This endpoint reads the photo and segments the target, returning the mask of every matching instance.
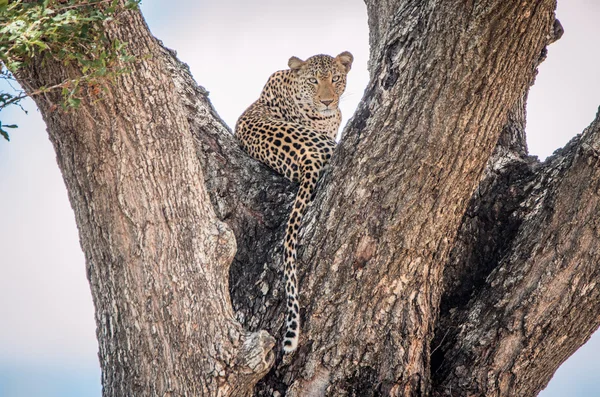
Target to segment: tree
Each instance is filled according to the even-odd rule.
[[[279,262],[283,229],[295,188],[243,153],[185,67],[151,36],[137,11],[120,14],[117,23],[104,23],[107,39],[126,43],[139,61],[102,91],[87,87],[77,108],[64,111],[56,108],[61,93],[50,92],[34,97],[46,122],[77,219],[96,310],[105,395],[173,394],[178,395],[231,395],[288,393],[292,395],[532,395],[545,386],[555,369],[599,327],[596,259],[598,255],[598,119],[559,153],[542,164],[527,156],[523,134],[526,93],[547,45],[561,34],[552,1],[485,1],[477,4],[451,5],[440,1],[404,3],[391,0],[383,3],[367,1],[371,31],[371,80],[305,221],[300,254],[304,334],[298,353],[282,361],[273,336],[280,337],[283,304]],[[36,58],[16,75],[29,93],[81,75],[81,69],[51,60]]]

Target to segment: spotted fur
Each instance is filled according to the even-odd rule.
[[[296,266],[296,252],[298,232],[305,209],[311,200],[317,182],[335,147],[335,140],[341,120],[341,113],[338,106],[340,97],[346,87],[346,76],[352,66],[353,56],[348,52],[344,52],[335,57],[324,55],[316,55],[304,61],[296,57],[290,58],[288,65],[290,69],[276,72],[269,78],[259,98],[241,116],[236,125],[236,135],[243,148],[250,154],[290,180],[300,184],[287,225],[284,246],[284,273],[287,298],[286,327],[283,348],[287,354],[297,348],[300,328],[298,284]]]

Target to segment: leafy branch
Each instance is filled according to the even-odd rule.
[[[78,95],[83,85],[101,85],[115,76],[127,72],[127,64],[136,59],[126,52],[126,43],[108,39],[102,27],[103,23],[117,23],[117,15],[127,10],[137,8],[140,0],[99,0],[93,1],[61,0],[26,1],[22,0],[0,0],[0,64],[2,68],[0,80],[15,81],[11,74],[26,66],[35,58],[48,57],[66,64],[78,66],[82,76],[28,93],[8,85],[12,90],[4,91],[0,90],[0,110],[12,105],[19,105],[24,98],[60,89],[63,97],[62,107],[66,109],[79,106],[80,101]],[[7,140],[9,134],[1,127],[14,128],[14,125],[3,125],[0,121],[0,134]]]

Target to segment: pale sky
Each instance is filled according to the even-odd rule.
[[[10,144],[0,139],[0,320],[0,397],[99,396],[101,391],[93,306],[73,214],[43,121],[30,101],[24,106],[30,111],[27,116],[17,109],[3,111],[2,122],[19,124],[20,128],[12,132]],[[188,63],[197,81],[211,92],[210,97],[219,113],[231,127],[244,109],[257,98],[268,76],[274,71],[286,68],[288,58],[293,55],[303,58],[319,53],[337,54],[348,49],[356,56],[347,90],[341,105],[345,121],[353,112],[367,83],[368,33],[364,2],[357,0],[251,1],[231,0],[209,1],[173,0],[166,8],[163,2],[146,0],[141,7],[153,33]],[[600,34],[600,5],[594,0],[559,0],[558,17],[566,30],[563,38],[552,46],[530,95],[528,110],[528,139],[530,152],[544,158],[585,128],[592,121],[600,103],[600,83],[598,45]],[[561,367],[541,397],[600,395],[600,336],[596,336]]]

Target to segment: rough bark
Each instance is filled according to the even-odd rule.
[[[464,278],[472,282],[469,293],[446,297],[438,324],[437,337],[433,344],[438,351],[435,373],[436,395],[533,396],[545,387],[560,364],[587,340],[600,324],[600,291],[597,287],[600,236],[598,223],[600,180],[598,143],[600,135],[600,119],[598,115],[590,127],[561,150],[541,164],[534,159],[498,157],[503,163],[495,163],[486,179],[487,185],[472,213],[467,212],[460,235],[464,237],[464,243],[455,245],[454,269],[463,268],[478,276]],[[466,251],[477,252],[478,258],[464,253],[463,248],[474,243],[479,247]]]
[[[310,396],[533,395],[545,385],[558,365],[590,336],[599,323],[597,276],[599,120],[557,155],[542,164],[527,156],[524,140],[524,96],[544,49],[554,36],[554,1],[490,0],[459,5],[437,0],[427,2],[367,0],[371,33],[370,82],[304,222],[299,259],[303,333],[298,353],[282,361],[280,354],[270,372],[258,385],[253,394]],[[75,213],[96,309],[104,395],[246,395],[272,366],[280,335],[284,305],[281,281],[281,236],[295,187],[244,154],[184,65],[150,35],[138,14],[126,13],[124,23],[106,25],[110,36],[127,42],[142,61],[106,91],[100,101],[91,92],[73,112],[54,111],[58,97],[38,98]],[[48,62],[38,62],[18,77],[29,90],[50,85],[77,71]]]
[[[425,395],[430,392],[429,349],[442,290],[442,271],[468,201],[497,140],[510,108],[529,83],[553,25],[554,2],[490,2],[462,5],[445,3],[367,2],[370,24],[380,27],[371,37],[371,82],[333,162],[333,168],[316,198],[317,213],[306,227],[304,252],[301,256],[307,270],[300,284],[305,287],[306,318],[303,322],[306,337],[291,369],[292,393],[302,395],[323,382],[329,395],[364,395],[369,392],[401,396]]]
[[[264,331],[249,333],[235,320],[229,296],[228,270],[236,249],[235,239],[230,228],[218,219],[209,200],[183,100],[167,70],[164,51],[150,34],[139,13],[125,12],[118,23],[106,24],[107,33],[111,38],[130,43],[128,49],[142,61],[135,64],[131,73],[121,76],[98,95],[94,90],[86,93],[79,108],[65,112],[56,109],[61,96],[49,94],[35,99],[47,125],[75,214],[95,306],[104,396],[149,395],[247,395],[272,364],[274,339]],[[78,75],[77,69],[44,59],[19,73],[20,81],[31,91]],[[214,115],[203,119],[215,126]]]
[[[441,303],[440,316],[433,345],[434,395],[461,395],[524,396],[535,395],[546,386],[556,369],[587,340],[600,324],[596,283],[598,256],[597,204],[598,198],[598,161],[599,115],[583,133],[542,163],[527,154],[525,139],[525,98],[517,103],[511,112],[498,144],[486,167],[483,178],[466,211],[457,240],[445,270],[445,293]],[[555,24],[554,40],[562,36],[562,26]]]
[[[208,99],[208,91],[196,84],[186,65],[177,60],[176,52],[163,48],[166,63],[184,107],[195,142],[198,156],[204,173],[206,186],[218,218],[228,224],[235,234],[238,249],[230,270],[230,293],[237,318],[250,330],[266,329],[273,334],[277,334],[282,321],[276,321],[285,302],[281,300],[283,289],[279,288],[281,280],[277,258],[281,256],[281,243],[285,225],[296,188],[286,180],[259,162],[249,157],[240,147],[229,129],[219,117]]]

